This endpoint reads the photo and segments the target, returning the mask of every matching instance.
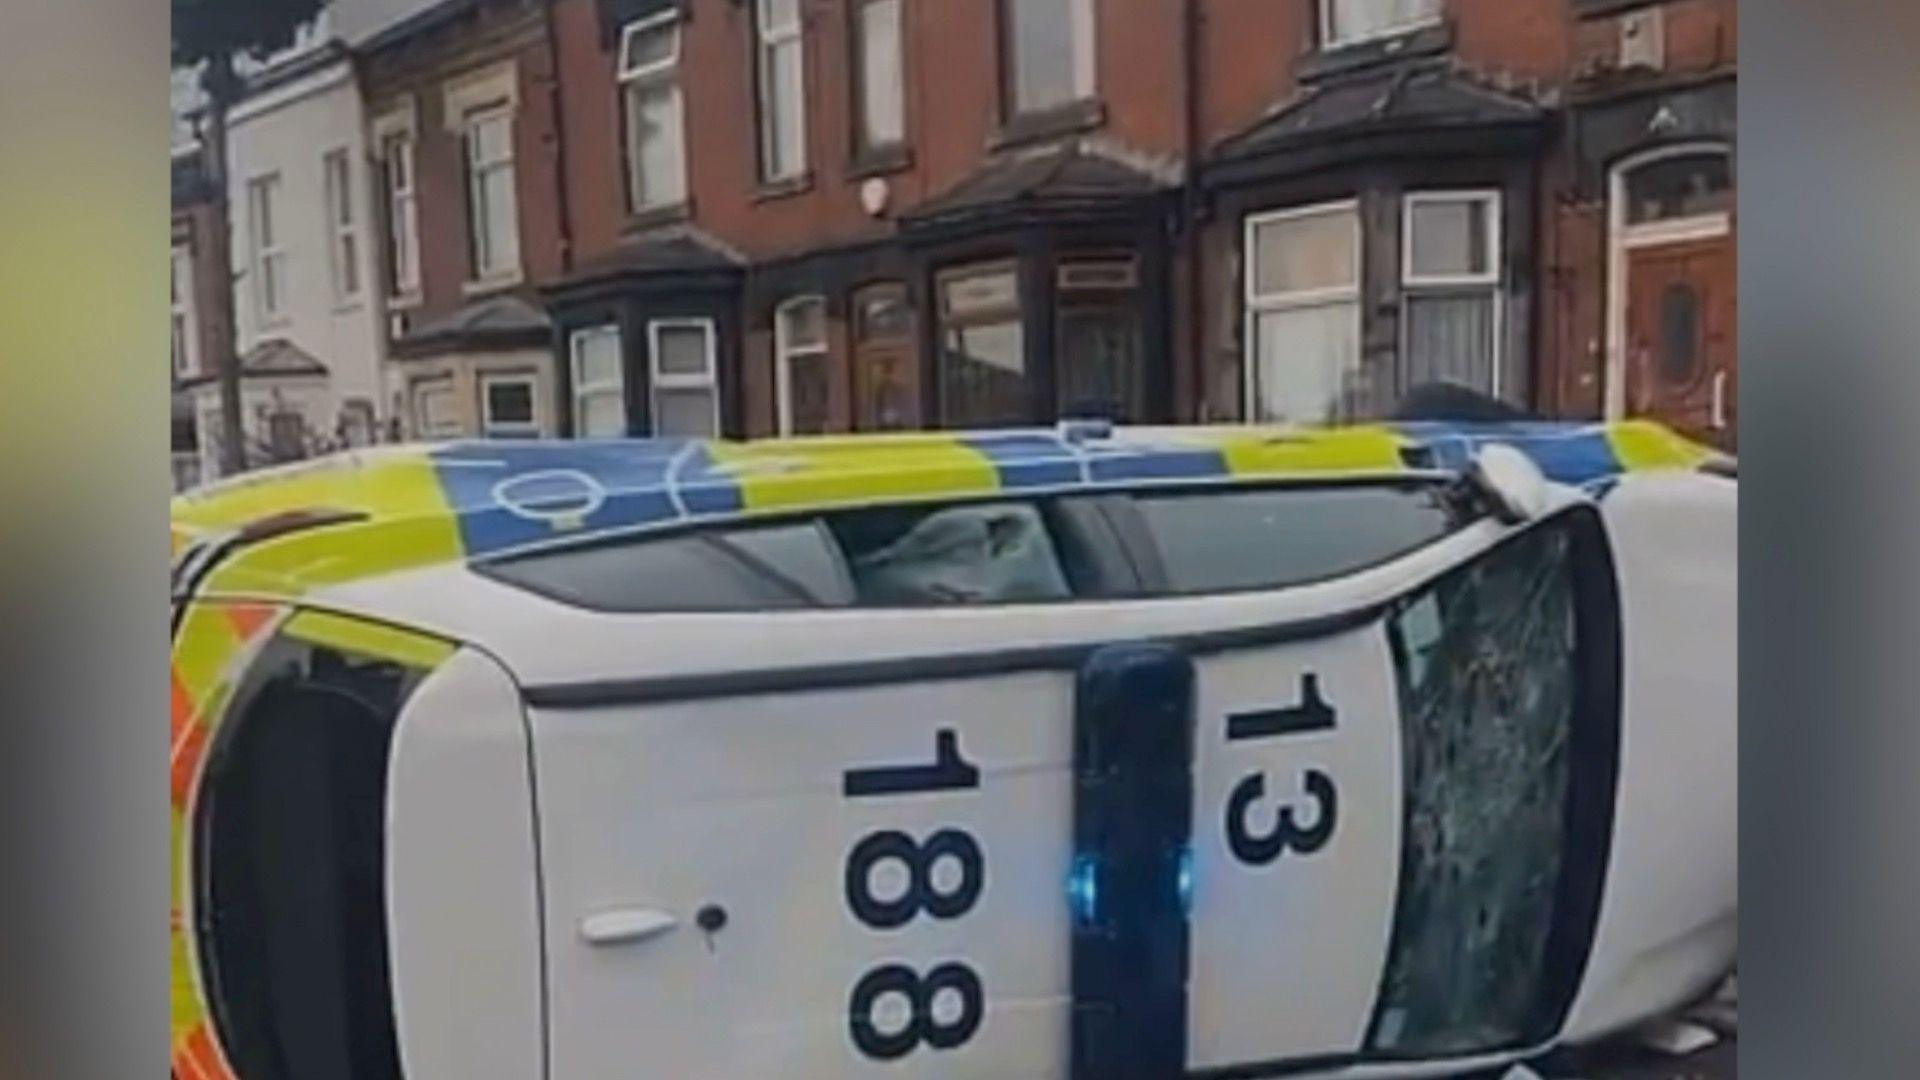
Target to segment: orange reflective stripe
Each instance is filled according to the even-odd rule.
[[[273,606],[260,604],[233,603],[224,606],[228,620],[242,643],[251,641],[274,617],[276,610]]]
[[[171,780],[171,798],[174,806],[184,808],[206,746],[209,730],[208,726],[200,723],[188,724],[174,745],[170,764]]]

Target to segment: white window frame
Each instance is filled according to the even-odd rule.
[[[412,130],[394,130],[385,133],[380,143],[382,174],[387,204],[387,242],[386,261],[393,280],[388,284],[393,299],[403,302],[419,298],[420,273],[418,233],[416,140]],[[395,163],[400,165],[404,186],[395,183]]]
[[[1431,14],[1404,23],[1391,25],[1376,30],[1342,38],[1335,38],[1334,6],[1344,0],[1318,0],[1320,45],[1322,50],[1331,50],[1399,36],[1440,23],[1444,20],[1444,0],[1432,0],[1433,10]]]
[[[466,432],[463,421],[458,415],[458,400],[453,377],[449,374],[414,379],[408,387],[408,401],[411,425],[418,439],[435,440],[462,437]],[[444,394],[455,414],[450,425],[444,428],[435,428],[429,422],[423,405],[426,397],[434,394]]]
[[[772,0],[752,0],[755,10],[755,72],[759,155],[758,174],[761,184],[777,184],[795,180],[806,175],[809,166],[805,44],[804,40],[805,4],[796,0],[792,24],[785,26],[771,25]],[[795,69],[799,86],[793,87],[798,154],[790,172],[778,173],[772,172],[775,156],[773,142],[779,129],[773,122],[781,88],[774,86],[770,58],[777,49],[789,45],[794,49],[798,58]]]
[[[1716,239],[1733,232],[1733,214],[1721,211],[1634,225],[1627,224],[1627,185],[1630,176],[1642,168],[1672,158],[1711,154],[1726,156],[1733,166],[1733,147],[1719,140],[1691,140],[1646,150],[1623,158],[1610,167],[1608,177],[1608,247],[1605,376],[1603,391],[1604,418],[1614,422],[1625,417],[1626,409],[1627,272],[1630,253],[1637,249],[1671,243]]]
[[[353,163],[349,147],[338,147],[323,153],[322,160],[325,223],[329,246],[329,264],[335,305],[347,305],[358,301],[362,294],[364,277],[359,257],[358,224],[353,195]]]
[[[798,356],[828,356],[830,349],[827,337],[825,296],[818,294],[804,294],[788,298],[777,306],[774,313],[776,373],[776,392],[779,432],[783,437],[794,434],[792,362]],[[807,304],[817,304],[821,310],[821,338],[817,344],[797,346],[790,340],[787,315],[790,311]]]
[[[538,381],[534,373],[527,371],[483,371],[478,374],[479,408],[482,436],[488,438],[537,438],[541,435]],[[524,385],[527,389],[530,416],[526,421],[496,421],[493,417],[489,391],[494,386],[504,384]]]
[[[249,178],[246,187],[250,253],[250,271],[252,275],[255,312],[262,327],[282,324],[288,317],[285,308],[288,258],[276,215],[276,204],[284,189],[279,172],[270,172]],[[271,244],[262,240],[263,220],[273,238]],[[269,275],[274,283],[271,307],[266,285]],[[275,273],[267,275],[268,263],[275,263]],[[263,200],[261,192],[268,193]]]
[[[519,231],[519,202],[517,186],[514,105],[510,100],[474,108],[462,118],[464,167],[468,206],[468,232],[473,256],[469,289],[516,282],[521,278],[521,249]],[[497,171],[504,172],[508,179],[509,211],[507,235],[510,239],[505,251],[493,252],[487,242],[488,230],[480,217],[485,211],[483,182],[486,175]],[[504,156],[485,162],[476,159],[480,142],[475,133],[481,125],[496,120],[505,125]]]
[[[717,349],[717,330],[713,319],[701,317],[672,317],[649,320],[647,325],[649,372],[649,401],[648,426],[650,432],[658,433],[658,397],[660,389],[704,389],[709,391],[713,409],[713,430],[717,435],[721,429],[720,402]],[[702,375],[662,374],[660,341],[663,330],[696,328],[704,334],[706,370]]]
[[[1243,333],[1243,405],[1247,419],[1260,423],[1258,316],[1268,312],[1302,309],[1342,303],[1353,304],[1357,337],[1364,342],[1364,289],[1365,273],[1362,218],[1359,198],[1350,197],[1250,214],[1243,220],[1242,271],[1245,306]],[[1257,231],[1260,226],[1291,219],[1323,215],[1341,211],[1351,215],[1354,277],[1351,285],[1321,287],[1286,293],[1261,294],[1257,292]]]
[[[1504,392],[1505,292],[1502,212],[1504,208],[1502,192],[1496,188],[1474,188],[1466,189],[1431,189],[1408,192],[1402,196],[1401,227],[1401,256],[1402,286],[1399,354],[1404,364],[1410,355],[1410,325],[1405,310],[1410,299],[1426,291],[1459,291],[1472,288],[1491,289],[1492,296],[1491,395],[1497,398]],[[1484,272],[1459,274],[1417,274],[1413,262],[1413,219],[1416,206],[1423,203],[1449,203],[1471,200],[1487,205],[1485,246],[1489,264]]]
[[[851,17],[855,65],[853,69],[855,91],[853,116],[855,145],[858,152],[871,153],[905,146],[907,142],[906,64],[906,19],[905,0],[855,0]],[[870,78],[869,61],[872,45],[865,20],[868,9],[880,3],[891,3],[893,12],[894,85],[877,90]],[[869,107],[876,92],[893,96],[899,119],[899,130],[890,140],[870,141],[868,132],[872,119]]]
[[[608,323],[575,329],[568,335],[573,434],[575,438],[596,437],[619,437],[626,434],[629,421],[627,414],[621,329],[617,323]],[[614,341],[616,360],[613,379],[590,383],[583,378],[581,361],[582,341],[594,336],[608,336]],[[584,404],[589,398],[612,394],[621,404],[622,430],[614,436],[588,436],[584,430]]]
[[[1017,20],[1003,6],[1002,17],[1008,20],[1009,26],[1004,36],[1007,48],[1011,51],[1006,93],[1010,96],[1013,116],[1044,113],[1098,97],[1097,58],[1098,23],[1093,0],[1064,0],[1068,5],[1072,28],[1072,96],[1068,100],[1044,103],[1026,103],[1019,100],[1018,51],[1021,47],[1018,39]],[[1063,0],[1003,0],[1003,4],[1010,6],[1025,2],[1059,3]]]
[[[627,24],[623,29],[617,59],[616,81],[621,94],[622,146],[626,168],[626,196],[629,212],[636,213],[674,207],[687,202],[688,162],[684,95],[679,76],[679,64],[683,43],[680,11],[676,8],[669,9]],[[681,175],[677,179],[677,196],[672,199],[642,203],[637,147],[633,145],[633,119],[629,114],[631,89],[642,85],[651,86],[664,85],[671,90]],[[643,65],[629,66],[630,46],[639,35],[658,30],[665,26],[672,26],[672,50],[667,58]]]
[[[190,378],[199,373],[199,351],[196,302],[194,287],[192,249],[186,244],[172,245],[170,255],[170,353],[173,344],[172,327],[177,322],[180,327],[180,352],[171,358],[174,378]]]

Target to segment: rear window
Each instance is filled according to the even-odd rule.
[[[1186,595],[1281,587],[1339,575],[1392,559],[1440,538],[1457,526],[1458,514],[1449,506],[1440,489],[1432,487],[1348,487],[1189,493],[1142,497],[1133,500],[1157,548],[1164,573],[1166,594]]]
[[[1337,576],[1402,555],[1457,530],[1469,514],[1456,496],[1438,485],[1184,490],[1178,492],[994,500],[942,505],[885,506],[838,511],[781,523],[724,525],[514,557],[476,567],[483,573],[578,607],[635,613],[732,612],[855,607],[901,608],[1059,602],[1079,599],[1189,595],[1280,587]]]

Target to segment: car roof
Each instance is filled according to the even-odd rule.
[[[489,440],[373,447],[243,475],[176,496],[171,507],[174,553],[237,536],[245,538],[201,582],[204,591],[291,599],[315,588],[438,563],[488,557],[692,521],[720,521],[773,513],[1023,492],[1065,492],[1184,483],[1411,476],[1464,469],[1481,443],[1506,442],[1528,453],[1552,481],[1580,485],[1602,484],[1626,470],[1697,467],[1713,453],[1651,422],[1609,424],[1538,422],[1476,425],[1428,422],[1317,428],[1242,426],[1123,428],[1069,423],[1060,428],[831,436],[743,441],[689,439]]]

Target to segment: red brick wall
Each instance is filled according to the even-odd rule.
[[[562,273],[565,247],[558,173],[560,142],[557,134],[553,66],[545,32],[545,18],[538,4],[506,4],[481,8],[477,18],[457,24],[408,50],[372,57],[365,77],[369,116],[377,118],[391,110],[403,95],[411,94],[415,103],[416,175],[422,304],[412,312],[416,324],[455,310],[472,299],[462,288],[470,278],[471,244],[468,227],[464,147],[458,131],[448,129],[444,96],[446,84],[511,58],[516,65],[517,103],[513,126],[520,253],[525,284],[538,284]]]

